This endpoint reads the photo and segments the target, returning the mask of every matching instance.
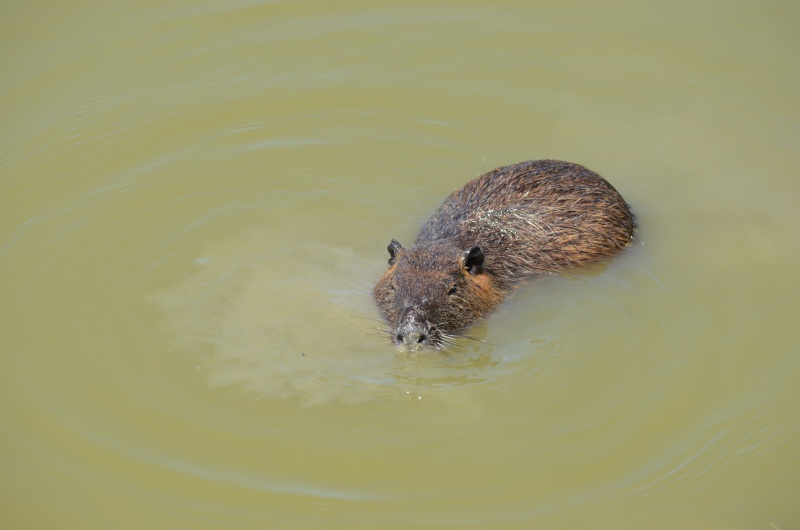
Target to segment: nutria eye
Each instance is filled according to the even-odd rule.
[[[447,293],[449,295],[447,296],[454,295],[457,291],[457,287],[458,286],[454,285],[452,286],[451,286]]]

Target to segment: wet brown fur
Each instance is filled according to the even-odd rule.
[[[554,272],[611,256],[627,245],[634,233],[634,220],[628,206],[618,192],[599,175],[580,165],[554,160],[538,160],[498,168],[471,181],[451,194],[426,222],[412,248],[404,248],[394,241],[390,246],[390,267],[374,288],[374,297],[390,327],[393,341],[415,349],[419,347],[443,348],[453,337],[491,312],[523,279],[545,272]]]

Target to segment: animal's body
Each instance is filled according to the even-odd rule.
[[[554,272],[609,257],[624,248],[633,237],[635,225],[633,215],[621,195],[602,176],[580,165],[556,160],[537,160],[498,168],[471,181],[447,197],[422,228],[414,245],[406,249],[393,239],[389,246],[389,268],[374,288],[374,298],[389,326],[392,341],[413,349],[421,347],[438,349],[494,309],[523,280],[541,273]]]

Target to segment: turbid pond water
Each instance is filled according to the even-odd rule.
[[[800,126],[799,7],[790,2],[394,2],[145,1],[5,3],[0,12],[0,524],[7,529],[201,529],[328,528],[791,529],[800,527],[800,286]],[[538,279],[520,290],[447,355],[398,353],[381,329],[370,291],[385,268],[390,239],[410,244],[425,219],[452,190],[493,167],[544,157],[579,162],[605,176],[634,207],[639,225],[634,243],[611,262]]]

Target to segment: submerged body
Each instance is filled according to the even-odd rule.
[[[619,193],[599,175],[579,165],[555,160],[538,160],[498,168],[471,181],[451,194],[424,225],[412,247],[404,248],[394,239],[389,246],[389,268],[374,288],[375,301],[389,325],[392,341],[410,348],[441,348],[447,339],[476,323],[500,304],[521,280],[544,272],[553,272],[609,257],[625,247],[633,236],[635,224],[630,209]]]

